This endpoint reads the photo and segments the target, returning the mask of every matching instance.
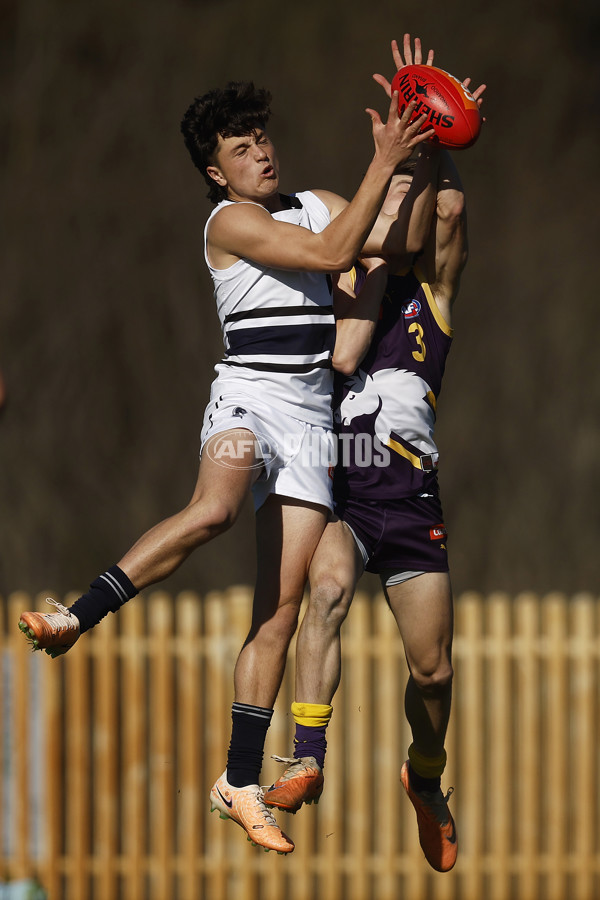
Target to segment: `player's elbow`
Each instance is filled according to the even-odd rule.
[[[357,252],[356,246],[348,246],[348,241],[331,240],[327,234],[327,228],[316,236],[315,251],[313,257],[315,265],[318,270],[334,274],[349,271],[355,263]]]
[[[466,209],[465,196],[461,191],[445,191],[443,197],[443,202],[439,203],[437,211],[437,217],[448,223],[457,223],[465,218]]]
[[[349,271],[355,263],[356,257],[355,253],[349,253],[345,250],[343,250],[338,253],[330,253],[325,264],[325,270],[333,274],[341,273]]]
[[[409,264],[413,256],[422,252],[426,247],[429,235],[428,231],[421,234],[412,235],[407,238],[406,247],[406,252],[401,256],[397,255],[394,259],[395,271]]]
[[[332,366],[335,371],[347,376],[354,374],[365,354],[372,338],[372,329],[356,331],[353,320],[340,318],[337,322],[337,328],[336,341],[332,357]]]
[[[357,354],[353,354],[340,352],[340,353],[334,351],[332,359],[332,366],[335,371],[346,376],[352,375],[356,370],[361,360],[361,356]]]

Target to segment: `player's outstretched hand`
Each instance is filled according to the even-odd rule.
[[[409,33],[405,33],[403,39],[404,58],[402,57],[397,42],[394,38],[391,43],[393,58],[397,71],[407,65],[415,64],[419,65],[423,63],[422,48],[420,38],[415,37],[414,42],[414,58],[411,47],[411,37]],[[434,55],[434,49],[429,49],[425,65],[433,65]]]
[[[403,40],[403,48],[404,56],[401,54],[398,43],[395,39],[392,40],[391,45],[393,60],[397,71],[407,65],[418,64],[423,64],[423,56],[420,38],[415,37],[414,42],[414,56],[411,46],[411,37],[409,33],[405,33]],[[388,97],[391,97],[391,84],[382,74],[374,74],[373,79],[384,88]],[[433,65],[434,55],[434,49],[429,49],[427,56],[426,65]]]
[[[483,101],[483,94],[486,89],[487,85],[482,83],[476,90],[470,91],[474,99],[476,100],[478,107],[481,112],[481,108]],[[468,90],[470,90],[469,86],[471,82],[471,78],[467,76],[462,82],[463,86]],[[482,115],[482,123],[486,123],[486,117]]]
[[[377,111],[369,108],[365,111],[371,116],[376,153],[382,161],[395,167],[408,159],[417,145],[433,137],[435,133],[432,126],[421,133],[427,118],[425,114],[419,116],[411,122],[416,106],[416,99],[407,104],[402,114],[399,113],[399,97],[398,92],[394,91],[391,96],[387,120],[385,124]]]
[[[483,100],[483,94],[486,89],[487,85],[485,84],[480,85],[476,90],[472,91],[470,89],[471,78],[467,76],[462,82],[463,87],[470,91],[470,92],[476,101],[479,107],[481,107]]]

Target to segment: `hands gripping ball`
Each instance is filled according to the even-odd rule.
[[[399,106],[401,113],[410,101],[416,100],[415,117],[426,113],[427,117],[423,127],[427,128],[432,127],[441,146],[451,149],[464,149],[474,144],[480,133],[482,118],[476,101],[473,96],[458,79],[443,70],[433,66],[415,64],[405,66],[398,71],[392,81],[392,91],[399,91]]]

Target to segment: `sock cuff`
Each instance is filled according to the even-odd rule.
[[[411,767],[416,774],[424,778],[436,778],[442,775],[446,765],[447,755],[445,750],[437,757],[427,757],[422,754],[411,744],[408,750],[408,756]]]
[[[291,711],[296,725],[302,725],[312,727],[322,727],[327,725],[331,717],[333,709],[331,705],[323,704],[305,703],[293,702],[291,706]]]
[[[120,569],[118,565],[111,566],[105,574],[116,579],[117,581],[126,592],[128,599],[133,599],[139,592],[122,569]]]
[[[271,721],[274,711],[273,709],[265,708],[237,702],[233,702],[232,707],[232,717],[237,714],[240,715],[249,716],[261,720],[267,724]]]
[[[95,580],[89,587],[96,588],[113,595],[121,606],[138,594],[137,590],[128,577],[117,565],[114,565],[99,576]]]

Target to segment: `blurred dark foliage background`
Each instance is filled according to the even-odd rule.
[[[599,590],[600,490],[600,391],[598,265],[598,147],[600,132],[600,8],[596,0],[507,0],[500,4],[432,2],[407,6],[390,0],[250,4],[235,0],[3,0],[0,10],[1,301],[0,306],[0,364],[9,398],[0,420],[0,591],[81,591],[100,570],[117,561],[139,534],[186,503],[195,483],[201,419],[222,341],[202,252],[202,228],[211,207],[178,133],[181,116],[194,96],[231,79],[252,79],[274,93],[271,133],[278,147],[285,191],[322,187],[352,197],[372,152],[368,105],[385,112],[386,102],[371,73],[392,74],[389,40],[410,31],[436,50],[436,63],[458,75],[487,83],[485,131],[474,149],[455,154],[468,197],[471,253],[456,309],[455,340],[439,410],[440,471],[455,590]],[[254,525],[250,502],[235,529],[189,559],[165,588],[206,590],[254,580]]]

